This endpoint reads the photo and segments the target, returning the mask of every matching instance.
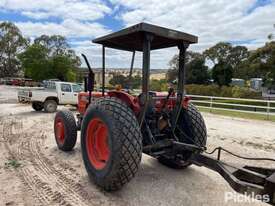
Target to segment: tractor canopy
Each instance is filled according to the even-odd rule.
[[[97,38],[93,40],[93,43],[101,44],[107,47],[123,50],[132,51],[143,51],[143,44],[144,34],[148,33],[153,35],[154,37],[151,43],[151,50],[171,47],[180,45],[178,44],[181,43],[192,44],[198,42],[198,37],[193,35],[178,31],[158,26],[146,23],[140,23],[135,25],[121,30],[102,37]]]

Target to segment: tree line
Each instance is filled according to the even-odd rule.
[[[36,38],[32,41],[29,39],[24,37],[18,27],[14,24],[10,22],[2,22],[0,25],[0,77],[13,77],[23,73],[26,78],[30,78],[37,81],[40,81],[44,79],[56,78],[63,81],[75,81],[76,77],[76,68],[80,66],[81,63],[79,58],[70,47],[65,37],[58,35],[51,35],[53,36],[43,35]]]
[[[251,78],[262,78],[266,86],[270,86],[275,84],[275,41],[268,41],[265,45],[255,50],[250,51],[244,46],[234,46],[230,43],[226,42],[221,42],[206,50],[200,53],[189,51],[186,55],[186,84],[205,84],[209,83],[211,79],[219,86],[225,85],[228,86],[231,82],[231,78],[238,78],[248,80]],[[178,55],[175,55],[169,63],[170,67],[167,74],[168,81],[172,81],[177,78],[178,66]],[[207,65],[213,65],[212,69]]]

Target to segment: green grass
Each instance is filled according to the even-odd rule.
[[[206,112],[214,114],[222,115],[225,116],[236,117],[248,119],[262,120],[275,122],[275,116],[270,115],[268,118],[267,115],[261,114],[257,114],[247,113],[235,111],[227,111],[216,109],[209,110],[211,109],[209,108],[200,108],[198,109],[202,112]]]

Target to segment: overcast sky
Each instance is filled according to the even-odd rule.
[[[244,45],[252,49],[262,46],[267,40],[268,33],[275,33],[273,26],[275,22],[275,0],[235,0],[231,1],[227,0],[161,0],[95,0],[0,0],[0,21],[12,21],[20,28],[24,35],[33,38],[43,34],[53,35],[58,34],[66,36],[72,48],[76,50],[77,54],[84,53],[86,54],[94,67],[100,67],[100,63],[101,51],[99,46],[91,43],[93,38],[106,34],[143,21],[186,32],[199,36],[199,44],[190,47],[190,50],[197,51],[201,51],[211,46],[220,41],[227,41],[237,45]],[[128,67],[130,64],[130,56],[127,52],[123,52],[107,49],[107,67]],[[176,49],[170,49],[166,50],[152,51],[152,68],[167,68],[168,63],[171,58],[177,51]],[[140,54],[138,54],[135,67],[140,67]]]

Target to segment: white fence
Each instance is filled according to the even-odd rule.
[[[275,101],[268,100],[250,99],[234,98],[218,97],[210,96],[190,95],[186,95],[191,97],[191,102],[193,102],[198,107],[210,109],[210,111],[214,110],[218,110],[231,111],[249,113],[266,115],[268,119],[270,115],[275,115]]]

